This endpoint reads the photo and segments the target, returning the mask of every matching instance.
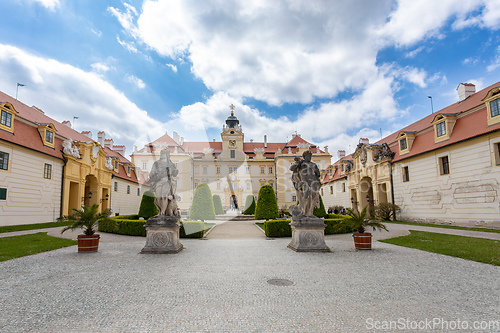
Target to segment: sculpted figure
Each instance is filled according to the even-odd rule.
[[[81,158],[80,155],[78,147],[75,146],[72,139],[71,138],[67,138],[69,139],[64,140],[62,145],[63,147],[63,153],[77,158]]]
[[[173,216],[177,216],[176,189],[174,178],[178,174],[178,170],[170,159],[170,153],[166,148],[160,152],[160,159],[153,164],[149,177],[149,181],[152,190],[155,194],[155,198],[154,202],[159,212],[158,216],[160,215]]]
[[[314,208],[319,208],[320,204],[319,193],[321,185],[320,180],[320,172],[318,167],[315,163],[311,162],[312,153],[310,151],[306,151],[302,154],[303,158],[295,157],[296,163],[293,164],[290,169],[293,173],[292,178],[293,185],[296,190],[300,211],[293,209],[294,215],[313,216]]]

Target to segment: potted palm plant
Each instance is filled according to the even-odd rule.
[[[372,227],[373,230],[383,230],[388,231],[385,225],[377,221],[366,218],[367,210],[367,206],[359,213],[353,209],[347,208],[348,216],[338,224],[337,224],[336,228],[349,227],[354,231],[353,236],[355,247],[356,249],[365,250],[371,250],[372,238],[372,234],[365,232],[365,227]]]
[[[68,221],[73,222],[73,224],[64,228],[61,232],[61,234],[68,230],[83,229],[84,234],[78,236],[78,252],[96,252],[98,249],[100,235],[94,233],[99,220],[104,219],[108,219],[110,214],[109,209],[101,213],[98,213],[99,205],[95,204],[91,206],[83,206],[81,210],[73,209],[73,214],[59,217],[58,221]]]

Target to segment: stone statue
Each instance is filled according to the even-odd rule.
[[[155,193],[155,198],[154,202],[159,212],[158,216],[177,216],[176,189],[175,180],[172,178],[178,176],[178,170],[170,158],[170,153],[166,148],[160,152],[160,159],[153,163],[148,182],[150,183],[152,191]]]
[[[114,167],[112,162],[112,158],[108,156],[105,161],[105,167],[109,170],[114,170]]]
[[[313,216],[314,208],[320,208],[320,204],[319,193],[321,185],[320,180],[320,172],[318,167],[315,163],[311,162],[312,152],[308,150],[303,153],[303,159],[295,156],[295,163],[289,168],[292,172],[292,181],[297,193],[297,197],[299,201],[299,210],[293,208],[292,212],[294,216]]]
[[[380,148],[375,153],[373,159],[377,162],[386,159],[390,159],[394,158],[395,153],[391,150],[387,143],[383,143]]]
[[[71,138],[67,138],[69,139],[64,140],[62,145],[63,147],[63,153],[66,155],[72,156],[76,158],[81,158],[80,153],[78,147],[75,146],[73,141]]]

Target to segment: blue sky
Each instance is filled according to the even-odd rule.
[[[19,100],[42,109],[58,121],[78,119],[74,125],[77,130],[103,131],[118,144],[125,144],[130,154],[134,145],[139,146],[167,132],[176,131],[188,141],[220,140],[221,127],[233,103],[247,140],[262,141],[265,134],[273,142],[285,142],[296,130],[305,140],[327,147],[335,158],[337,149],[353,150],[361,136],[374,141],[380,139],[380,131],[385,136],[431,113],[430,95],[436,111],[457,101],[456,87],[462,82],[473,82],[478,90],[500,80],[500,1],[413,0],[389,1],[295,1],[147,0],[121,1],[16,0],[1,2],[2,20],[0,39],[0,90],[15,97],[17,81],[24,84],[19,90]]]

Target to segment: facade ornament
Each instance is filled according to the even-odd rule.
[[[76,145],[75,147],[73,140],[71,138],[67,138],[69,139],[64,140],[62,146],[63,144],[63,153],[66,155],[72,156],[76,158],[81,158],[80,154],[79,149]]]
[[[177,154],[178,152],[178,148],[176,145],[174,148],[174,153]]]
[[[109,170],[114,170],[114,167],[112,161],[112,157],[110,157],[108,156],[105,161],[105,167]]]
[[[367,161],[367,156],[366,147],[367,145],[363,143],[359,143],[357,146],[357,147],[354,154],[358,154],[360,161],[364,167]]]
[[[281,148],[278,148],[277,153],[277,154],[281,154],[282,152]]]
[[[93,159],[97,159],[99,150],[100,148],[98,145],[94,145],[92,148],[92,157]]]
[[[291,147],[288,147],[288,154],[292,154],[292,150]]]
[[[265,152],[265,148],[255,148],[254,151],[256,154],[259,153],[263,153]]]
[[[213,154],[214,150],[213,148],[205,148],[204,147],[203,152],[205,155],[209,154]]]
[[[345,161],[346,165],[345,168],[345,172],[347,173],[351,171],[352,171],[354,165],[353,165],[352,161]]]
[[[309,149],[311,145],[311,144],[303,142],[297,144],[297,148],[304,148]]]
[[[378,150],[374,153],[373,160],[376,162],[387,159],[391,159],[394,158],[395,153],[391,150],[387,143],[383,143]]]

